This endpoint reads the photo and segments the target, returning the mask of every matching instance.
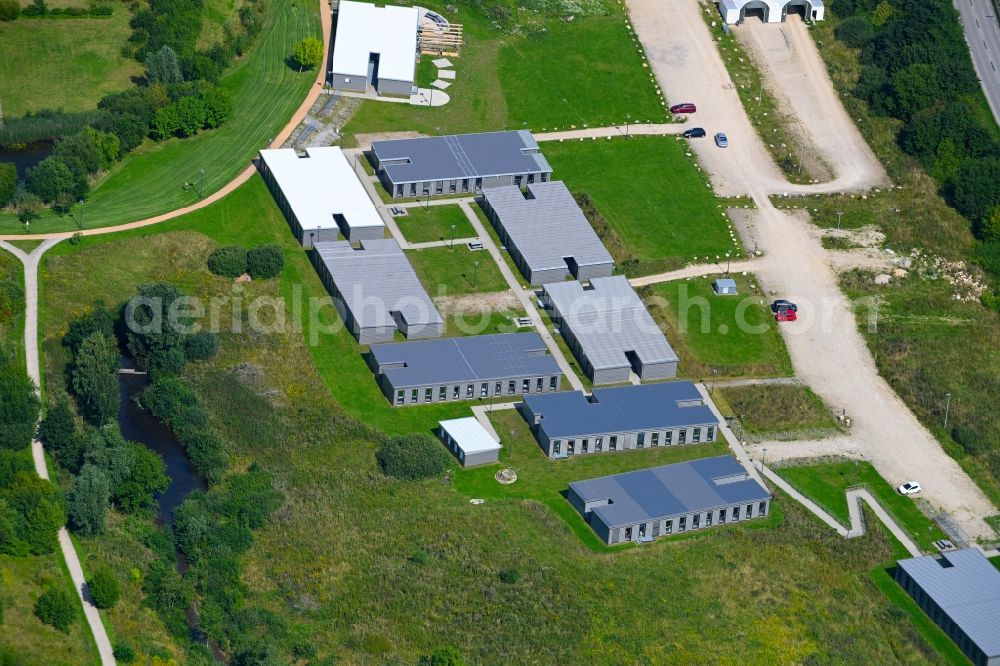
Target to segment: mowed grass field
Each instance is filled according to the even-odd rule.
[[[504,291],[509,288],[489,253],[484,251],[471,251],[464,243],[453,247],[438,247],[407,251],[406,255],[428,293],[433,297],[442,296],[456,296],[475,293]]]
[[[365,101],[344,129],[345,143],[350,144],[357,134],[405,129],[434,134],[510,129],[543,130],[624,123],[628,114],[635,121],[667,122],[666,110],[628,28],[620,4],[605,2],[599,15],[577,16],[571,21],[541,13],[534,16],[533,25],[518,32],[496,28],[482,10],[471,3],[458,3],[458,13],[445,11],[443,2],[421,3],[464,25],[465,40],[460,57],[451,58],[457,77],[446,91],[451,98],[447,105],[430,109],[404,105]],[[571,76],[570,72],[585,72],[586,76]]]
[[[300,105],[315,77],[315,72],[299,73],[285,62],[297,42],[307,35],[320,36],[317,3],[307,0],[274,0],[268,4],[267,24],[251,51],[222,78],[221,85],[232,93],[235,105],[234,118],[223,127],[188,139],[172,139],[161,143],[147,142],[115,167],[93,190],[83,210],[84,227],[100,227],[142,219],[195,203],[204,168],[204,194],[214,192],[248,166],[259,149],[267,145]],[[76,225],[71,218],[48,213],[31,225],[31,231],[37,233],[75,229]],[[18,233],[22,226],[12,214],[0,215],[0,232]]]
[[[710,380],[714,368],[720,377],[752,377],[791,376],[792,368],[786,347],[768,306],[761,303],[762,298],[753,292],[750,285],[757,282],[752,276],[732,275],[737,282],[738,296],[717,296],[711,287],[714,277],[668,282],[642,288],[641,293],[652,315],[661,326],[680,359],[678,370],[682,376]]]
[[[542,143],[541,149],[553,168],[553,179],[563,180],[574,194],[587,193],[636,264],[625,268],[628,274],[641,275],[669,270],[698,259],[702,261],[728,251],[741,254],[742,250],[729,236],[730,224],[723,205],[716,199],[705,176],[688,156],[686,142],[674,137],[642,137]]]
[[[343,414],[343,408],[369,426],[392,425],[395,431],[424,430],[432,409],[391,409],[379,394],[349,335],[325,334],[311,347],[305,315],[270,334],[224,333],[218,358],[185,370],[207,406],[211,427],[222,434],[243,466],[252,459],[274,473],[286,504],[256,536],[244,569],[249,604],[275,611],[289,628],[270,636],[287,654],[296,638],[306,635],[320,657],[347,663],[411,663],[443,644],[457,645],[468,663],[887,663],[944,663],[928,644],[868,582],[866,573],[890,560],[897,551],[876,526],[866,538],[845,541],[783,497],[775,503],[775,519],[604,554],[589,548],[550,492],[575,476],[641,463],[627,454],[574,461],[567,467],[552,467],[523,435],[509,464],[524,471],[525,485],[492,490],[486,470],[452,473],[449,478],[410,483],[388,479],[377,470],[373,454],[381,435]],[[50,382],[61,382],[60,354],[48,354],[71,315],[99,294],[116,303],[142,281],[165,278],[200,296],[233,295],[231,282],[207,274],[203,255],[217,243],[281,242],[288,262],[280,280],[247,284],[245,295],[278,295],[289,305],[300,288],[305,296],[321,295],[322,286],[258,177],[226,200],[163,226],[58,246],[45,263],[44,337]],[[151,557],[139,529],[112,522],[110,535],[87,543],[85,556],[93,566],[106,561],[141,567]],[[163,632],[156,617],[139,614],[141,593],[131,585],[122,610],[136,609],[129,623],[110,617],[115,633],[150,654]],[[259,381],[247,387],[231,369],[245,363],[256,368]],[[653,451],[642,463],[683,450]],[[469,504],[470,496],[485,495],[482,506]],[[464,404],[447,406],[461,415],[469,413]],[[541,488],[550,502],[534,497]]]
[[[43,109],[78,111],[96,108],[97,102],[107,93],[126,88],[130,83],[130,78],[142,74],[143,68],[138,62],[122,56],[121,51],[131,31],[128,24],[132,15],[123,4],[112,4],[114,11],[111,17],[50,20],[40,19],[22,19],[0,23],[0,99],[5,117],[14,117]]]
[[[847,461],[827,464],[775,468],[777,473],[800,491],[818,503],[845,525],[849,525],[849,515],[845,493],[848,487],[863,485],[869,490],[924,551],[937,552],[932,541],[947,538],[937,525],[923,514],[912,498],[900,495],[886,480],[882,478],[870,463],[859,461]]]
[[[393,218],[406,240],[411,243],[442,241],[447,241],[453,238],[459,239],[475,237],[476,234],[461,208],[457,205],[438,205],[423,207],[411,207],[407,209],[407,215]]]

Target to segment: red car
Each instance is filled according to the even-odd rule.
[[[696,107],[694,103],[680,103],[674,105],[670,107],[670,112],[676,114],[690,114],[696,112]]]
[[[788,308],[781,308],[776,311],[774,315],[776,321],[781,322],[793,322],[797,320],[797,315],[796,311]]]

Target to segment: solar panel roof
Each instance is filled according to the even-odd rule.
[[[570,483],[570,488],[585,502],[610,500],[609,504],[591,510],[609,527],[613,527],[712,509],[739,503],[760,501],[770,498],[770,493],[747,473],[733,456],[718,456]]]

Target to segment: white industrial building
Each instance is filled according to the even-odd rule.
[[[337,14],[330,80],[333,89],[360,92],[366,92],[370,84],[378,93],[410,97],[412,92],[417,53],[419,9],[415,7],[381,6],[349,0],[341,0]]]
[[[463,467],[467,467],[497,462],[502,445],[483,426],[474,416],[455,419],[439,421],[439,436],[448,448],[458,459]]]
[[[259,170],[298,239],[306,247],[312,247],[316,242],[333,241],[344,238],[352,242],[383,238],[385,229],[383,221],[348,159],[338,147],[315,147],[306,149],[305,156],[300,157],[293,149],[261,150]]]
[[[822,0],[717,0],[717,6],[726,24],[740,24],[748,17],[755,16],[765,23],[776,23],[784,21],[789,13],[798,13],[805,21],[818,21],[824,19],[824,6]]]

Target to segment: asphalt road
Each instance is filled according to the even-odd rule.
[[[954,0],[955,7],[960,13],[966,41],[969,45],[974,65],[981,82],[982,88],[997,123],[1000,124],[1000,27],[991,0]]]

